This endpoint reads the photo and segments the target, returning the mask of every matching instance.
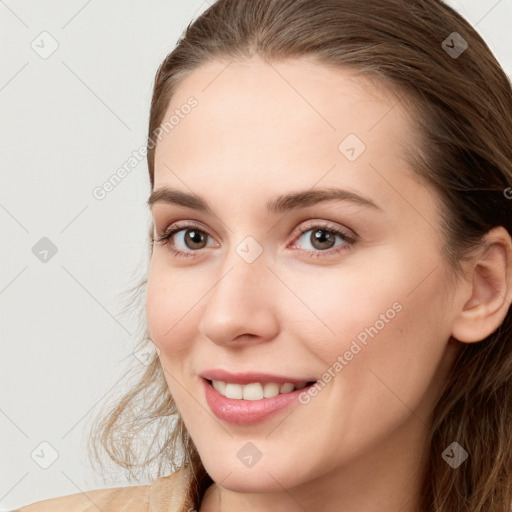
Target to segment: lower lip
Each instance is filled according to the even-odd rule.
[[[220,419],[233,424],[244,425],[251,425],[266,420],[278,412],[288,407],[297,402],[299,394],[308,389],[311,385],[288,393],[280,394],[274,397],[257,400],[230,399],[221,394],[213,387],[209,381],[203,378],[203,385],[205,389],[206,400],[213,413]]]

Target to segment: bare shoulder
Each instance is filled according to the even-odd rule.
[[[98,512],[99,509],[103,512],[145,512],[149,509],[150,485],[138,485],[136,486],[119,487],[104,489],[98,489],[44,500],[36,502],[18,509],[12,512]]]

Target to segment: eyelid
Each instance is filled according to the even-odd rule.
[[[305,225],[300,224],[294,231],[293,240],[294,241],[306,232],[316,227],[317,228],[322,226],[326,229],[330,229],[342,231],[347,237],[357,239],[358,235],[354,230],[344,227],[339,227],[335,225],[331,225],[331,221],[316,219],[306,221]],[[171,230],[178,230],[190,228],[196,228],[212,237],[213,237],[205,227],[198,221],[190,219],[190,220],[172,222],[167,224],[165,228],[162,231],[161,236]],[[158,231],[155,223],[155,231]]]
[[[194,228],[203,232],[212,238],[217,238],[210,234],[211,230],[208,228],[204,227],[204,225],[198,221],[190,219],[190,220],[177,221],[168,223],[165,223],[165,227],[158,236],[158,231],[155,223],[155,230],[157,233],[157,237],[163,236],[170,231],[184,230]]]
[[[291,247],[299,250],[309,257],[316,257],[314,258],[327,257],[349,250],[358,241],[359,237],[353,230],[343,227],[339,227],[331,223],[331,221],[314,219],[306,222],[305,225],[300,225],[294,230],[299,232],[294,234]],[[296,244],[297,240],[302,237],[305,233],[314,229],[333,232],[335,236],[341,238],[344,243],[326,250],[318,250],[300,249]],[[196,221],[191,220],[171,222],[157,238],[153,237],[153,242],[167,244],[178,232],[195,228],[200,231],[213,240],[218,248],[219,244],[209,232],[209,230],[203,228],[201,224]],[[188,250],[174,249],[171,242],[169,250],[174,256],[183,256],[192,257],[201,255],[202,249],[194,250]]]
[[[343,232],[348,238],[354,239],[358,239],[358,234],[353,230],[342,225],[338,225],[330,221],[319,219],[312,219],[314,220],[309,220],[304,223],[299,225],[296,230],[298,232],[295,236],[297,237],[314,228],[323,228],[331,230],[335,230]]]

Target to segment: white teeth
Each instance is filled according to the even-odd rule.
[[[286,384],[282,384],[280,388],[280,393],[287,393],[293,391],[294,387],[295,386],[291,383],[284,383]]]
[[[214,388],[222,394],[225,395],[225,393],[226,383],[222,381],[212,381],[212,384]]]
[[[301,382],[296,384],[290,383],[281,384],[273,383],[268,383],[264,384],[258,383],[252,383],[245,385],[243,385],[221,381],[212,380],[212,386],[222,395],[232,399],[241,399],[254,401],[263,399],[264,398],[271,398],[283,393],[288,393],[296,389],[301,389],[306,386],[306,382]]]
[[[259,383],[252,383],[247,385],[241,386],[243,397],[244,400],[258,400],[262,399],[264,395],[263,392],[263,386]]]
[[[274,383],[266,383],[264,389],[264,397],[267,398],[271,398],[278,395],[280,392],[280,387],[278,384]]]
[[[226,383],[225,392],[225,396],[229,398],[236,399],[242,399],[242,394],[243,388],[241,385],[232,383]]]

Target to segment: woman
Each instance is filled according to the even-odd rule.
[[[43,501],[20,510],[30,512],[41,510],[254,511],[307,511],[504,512],[511,510],[512,446],[512,350],[510,305],[512,298],[512,91],[507,77],[481,38],[462,17],[439,0],[219,0],[193,23],[157,71],[151,108],[147,151],[151,186],[151,258],[147,279],[140,285],[146,294],[147,340],[159,349],[139,383],[100,424],[92,439],[131,474],[158,461],[158,476],[151,485],[101,490]],[[156,424],[157,453],[137,458],[135,433],[148,424]]]

